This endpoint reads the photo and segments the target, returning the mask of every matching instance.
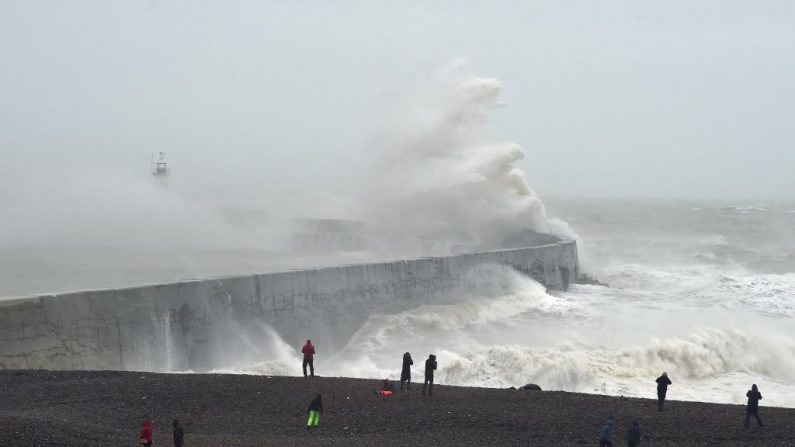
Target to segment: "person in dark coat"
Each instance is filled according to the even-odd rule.
[[[600,441],[599,447],[612,447],[611,436],[612,435],[613,423],[610,418],[603,427],[600,433],[599,441]]]
[[[748,391],[746,395],[748,398],[746,410],[745,424],[745,428],[748,429],[750,424],[750,420],[751,416],[754,416],[758,424],[758,426],[763,427],[764,425],[761,420],[758,414],[758,408],[759,402],[762,398],[762,396],[758,389],[756,384],[753,384],[751,390]]]
[[[638,447],[640,444],[640,433],[639,424],[637,421],[633,421],[628,431],[627,440],[627,447]]]
[[[323,411],[322,398],[321,394],[317,394],[315,398],[311,402],[308,407],[307,412],[308,416],[307,429],[311,429],[313,427],[317,427],[319,423],[319,418]]]
[[[667,372],[663,372],[661,376],[656,379],[657,386],[658,402],[658,412],[662,412],[663,410],[665,400],[667,391],[667,387],[672,384],[671,380],[667,377]]]
[[[422,394],[425,395],[426,393],[426,385],[428,388],[428,395],[432,395],[432,391],[434,378],[434,372],[437,368],[436,355],[431,354],[425,363],[425,379],[424,384],[422,390]]]
[[[404,383],[405,381],[408,390],[410,390],[411,375],[411,371],[410,367],[413,365],[413,361],[409,352],[406,352],[403,357],[402,369],[401,373],[400,382],[400,389],[403,390],[404,388]]]
[[[315,349],[310,339],[307,339],[306,344],[302,347],[303,359],[303,373],[304,377],[307,377],[307,364],[310,368],[310,376],[314,377],[313,357],[315,353]]]
[[[145,447],[152,447],[153,430],[153,426],[152,421],[148,416],[144,416],[144,419],[142,423],[141,430],[139,438],[139,444]]]
[[[177,419],[174,419],[172,424],[173,426],[173,435],[174,447],[183,447],[184,443],[184,431]]]

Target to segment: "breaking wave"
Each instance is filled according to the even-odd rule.
[[[658,290],[648,293],[598,286],[576,286],[569,292],[547,293],[541,285],[505,267],[492,266],[488,271],[500,287],[483,286],[467,297],[444,305],[424,305],[401,313],[372,315],[350,340],[346,347],[326,361],[318,358],[315,365],[323,374],[368,378],[388,377],[398,379],[402,352],[413,352],[415,381],[421,379],[423,359],[431,352],[439,357],[438,383],[468,386],[507,387],[533,382],[545,389],[644,397],[654,397],[654,378],[665,370],[673,378],[670,399],[741,403],[744,391],[753,382],[766,390],[766,400],[770,405],[795,406],[795,342],[788,336],[792,318],[790,289],[780,287],[792,278],[773,275],[741,279],[724,277],[692,289],[695,293],[663,304]],[[285,354],[276,361],[259,363],[237,372],[257,374],[298,374],[300,359],[295,350],[285,345]],[[759,292],[764,299],[749,298],[746,290],[775,290],[773,294]],[[773,296],[777,305],[768,305]]]
[[[369,219],[392,232],[448,237],[453,234],[458,238],[481,246],[498,247],[531,233],[551,234],[573,238],[577,236],[564,221],[549,216],[543,203],[529,184],[525,173],[517,163],[525,157],[525,151],[514,142],[489,142],[485,140],[485,128],[490,113],[500,106],[500,96],[504,86],[496,79],[468,75],[466,61],[461,61],[439,71],[435,77],[415,87],[398,101],[402,107],[388,112],[384,121],[390,123],[375,143],[379,154],[385,154],[376,171],[376,179],[371,182]]]
[[[488,114],[498,106],[502,86],[496,80],[466,76],[455,70],[444,72],[426,93],[406,100],[408,119],[399,119],[380,147],[393,155],[377,173],[381,181],[372,189],[374,220],[391,231],[426,236],[449,234],[476,245],[501,245],[506,235],[539,232],[570,236],[588,243],[588,254],[581,259],[593,275],[611,286],[575,286],[568,292],[548,293],[543,287],[520,274],[497,267],[473,280],[460,294],[436,305],[421,305],[401,313],[372,315],[341,351],[315,360],[319,374],[369,378],[398,377],[402,352],[413,353],[415,378],[421,377],[424,358],[433,352],[439,358],[438,383],[506,388],[533,381],[546,389],[653,397],[655,377],[667,370],[674,383],[669,393],[671,399],[742,403],[745,390],[754,382],[762,388],[768,404],[795,407],[795,343],[791,337],[795,308],[795,218],[791,204],[732,204],[577,202],[561,215],[576,226],[577,234],[562,221],[551,219],[517,163],[525,154],[515,143],[484,142],[484,127]],[[298,353],[286,344],[276,360],[242,368],[243,372],[271,374],[300,371]]]

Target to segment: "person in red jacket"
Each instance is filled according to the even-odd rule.
[[[139,444],[145,447],[151,447],[152,445],[153,430],[152,421],[148,416],[144,416],[142,424],[141,432],[139,438]]]
[[[313,357],[315,353],[315,349],[310,339],[307,339],[306,344],[302,347],[303,359],[303,373],[304,377],[307,377],[307,364],[310,368],[310,376],[314,377]]]

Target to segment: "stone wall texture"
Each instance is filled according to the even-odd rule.
[[[550,289],[563,290],[576,281],[579,271],[575,241],[533,247],[420,259],[181,282],[129,288],[69,293],[0,301],[0,369],[55,369],[175,371],[208,371],[234,363],[247,346],[257,346],[268,331],[275,331],[285,342],[298,346],[308,332],[323,340],[326,346],[340,348],[371,314],[404,311],[425,303],[441,303],[448,292],[456,287],[472,269],[482,265],[506,265],[537,280]]]

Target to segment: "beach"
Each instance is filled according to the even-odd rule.
[[[154,420],[154,446],[172,446],[171,421],[178,417],[186,431],[185,446],[292,446],[315,445],[373,446],[429,445],[504,446],[508,445],[543,446],[599,445],[597,437],[608,417],[614,418],[613,445],[625,445],[628,426],[635,419],[641,424],[642,445],[665,446],[790,446],[795,444],[795,409],[766,407],[763,399],[759,412],[766,426],[743,429],[745,406],[680,401],[674,385],[669,390],[665,412],[657,413],[656,400],[552,391],[533,391],[436,385],[433,396],[421,395],[422,384],[414,383],[411,391],[398,391],[392,396],[377,395],[380,380],[317,377],[313,378],[215,374],[158,374],[141,372],[10,370],[0,371],[0,446],[113,446],[136,445],[142,419],[146,414]],[[324,410],[318,428],[306,429],[306,411],[309,403],[318,392],[323,395]],[[655,397],[654,378],[650,378],[649,397]]]

